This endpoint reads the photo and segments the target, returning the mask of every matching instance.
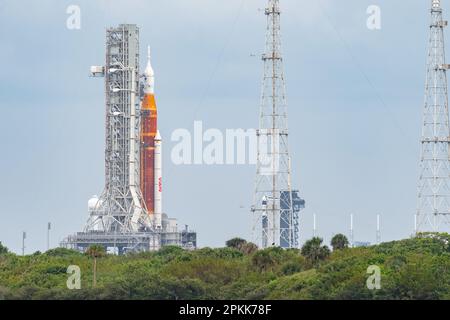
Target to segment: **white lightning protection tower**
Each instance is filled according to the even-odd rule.
[[[445,61],[444,36],[444,29],[448,22],[443,20],[440,0],[431,0],[431,18],[425,93],[425,101],[423,111],[423,122],[421,142],[420,174],[418,188],[418,206],[416,214],[416,232],[433,232],[442,231],[449,222],[450,216],[450,160],[449,147],[450,139],[448,102],[447,71],[450,67]]]

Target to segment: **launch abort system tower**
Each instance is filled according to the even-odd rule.
[[[450,151],[449,147],[450,139],[448,99],[447,72],[450,67],[445,61],[444,36],[444,29],[448,24],[442,17],[442,9],[440,0],[431,0],[431,19],[425,95],[425,101],[423,111],[423,122],[421,144],[420,173],[418,189],[418,206],[416,214],[416,232],[437,232],[450,222]]]
[[[262,247],[279,246],[285,248],[297,248],[299,244],[299,212],[305,202],[299,196],[299,192],[292,190],[291,177],[291,164],[288,143],[288,124],[284,74],[283,67],[283,60],[281,52],[280,17],[281,13],[279,4],[279,0],[269,0],[265,12],[267,19],[266,49],[262,57],[264,64],[264,72],[261,102],[259,130],[257,132],[257,168],[254,198],[252,209],[254,216],[254,238]]]

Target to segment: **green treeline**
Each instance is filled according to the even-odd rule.
[[[311,239],[299,250],[284,250],[277,248],[258,250],[255,245],[238,238],[228,241],[225,248],[205,248],[193,251],[186,251],[176,247],[166,247],[157,252],[133,254],[122,256],[107,255],[98,247],[93,247],[84,254],[60,248],[21,257],[10,252],[0,243],[0,299],[298,299],[450,299],[450,234],[424,234],[414,238],[391,242],[365,248],[349,248],[346,236],[338,235],[332,239],[333,251],[318,238]],[[71,274],[66,273],[69,265],[78,266],[81,272],[81,289],[68,290],[67,281]],[[367,284],[373,273],[367,273],[368,266],[379,266],[381,272],[380,289],[369,290]]]

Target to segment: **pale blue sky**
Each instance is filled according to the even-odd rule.
[[[142,64],[148,42],[152,47],[160,125],[164,141],[164,211],[197,231],[200,246],[222,246],[226,240],[234,236],[250,238],[251,224],[249,209],[252,199],[255,168],[251,166],[174,166],[170,161],[170,133],[177,128],[193,129],[193,120],[202,120],[205,128],[252,128],[257,127],[262,64],[259,59],[249,55],[263,53],[266,19],[259,8],[264,8],[266,0],[199,0],[137,1],[51,0],[35,1],[1,0],[0,5],[0,29],[2,70],[0,74],[1,146],[0,169],[0,240],[14,251],[20,251],[22,230],[28,231],[27,252],[45,249],[47,221],[53,222],[52,247],[66,235],[81,230],[87,218],[87,199],[103,190],[104,101],[102,80],[88,78],[88,67],[93,64],[104,64],[104,27],[125,23],[136,23],[141,27]],[[302,242],[312,234],[312,214],[317,213],[319,234],[328,241],[333,233],[348,233],[350,212],[355,214],[355,240],[374,242],[376,214],[382,213],[383,240],[404,238],[411,234],[416,201],[420,128],[430,1],[420,0],[282,0],[282,28],[290,122],[290,142],[293,161],[293,181],[308,204],[302,215]],[[382,30],[372,32],[366,28],[367,7],[373,4],[381,6]],[[68,30],[66,9],[71,3],[81,7],[81,30]],[[445,17],[450,17],[449,6],[445,4]]]

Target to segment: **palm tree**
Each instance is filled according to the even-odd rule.
[[[301,250],[301,254],[305,257],[313,264],[315,264],[322,260],[326,259],[330,254],[330,252],[329,248],[325,245],[322,246],[323,241],[324,240],[318,237],[315,237],[311,239],[307,241],[306,241]]]
[[[252,254],[258,250],[258,248],[254,243],[250,242],[248,242],[244,239],[237,237],[236,237],[226,241],[226,245],[228,248],[232,248],[236,249],[245,254],[248,255]]]
[[[233,238],[227,241],[226,242],[226,246],[231,248],[240,249],[243,245],[247,243],[248,242],[244,239],[237,237],[235,238]]]
[[[346,236],[342,234],[337,234],[332,238],[331,243],[331,245],[333,249],[333,251],[348,248],[349,244],[349,242]]]
[[[86,250],[86,254],[94,259],[93,264],[93,287],[96,287],[96,283],[97,283],[96,279],[97,267],[97,258],[99,258],[105,256],[105,249],[103,246],[97,245],[92,245]]]

